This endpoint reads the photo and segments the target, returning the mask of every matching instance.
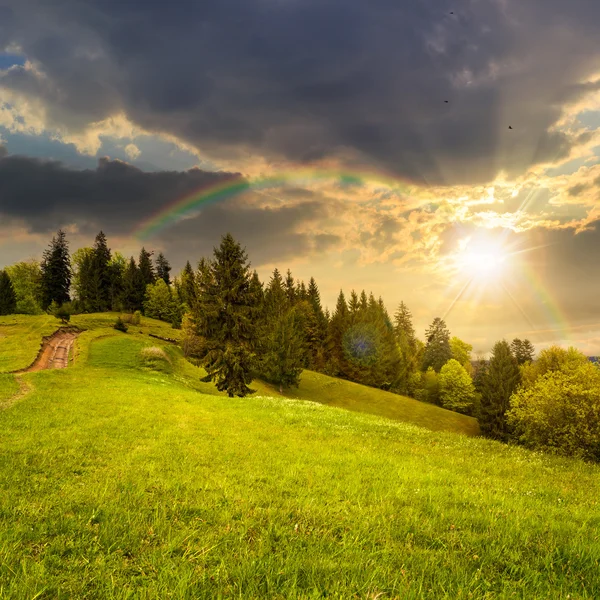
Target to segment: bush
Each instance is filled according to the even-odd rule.
[[[442,368],[439,375],[439,390],[441,403],[444,408],[465,414],[471,414],[475,397],[475,389],[471,377],[463,366],[455,359],[450,359]]]
[[[514,429],[514,435],[519,442],[530,448],[545,450],[564,455],[600,461],[600,369],[588,361],[575,367],[569,366],[559,370],[550,370],[536,379],[533,384],[521,387],[510,399],[510,409],[506,414],[508,422]]]
[[[132,314],[129,313],[121,315],[121,320],[125,323],[136,326],[140,325],[141,319],[141,311],[136,311]]]
[[[48,312],[58,319],[60,319],[62,324],[67,324],[70,320],[72,309],[70,303],[65,303],[59,306],[54,300],[49,307]]]
[[[117,330],[125,333],[128,331],[128,327],[121,317],[118,317],[113,327]]]

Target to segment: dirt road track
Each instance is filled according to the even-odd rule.
[[[68,367],[69,357],[73,344],[80,332],[72,330],[59,329],[58,331],[43,340],[42,346],[34,363],[26,369],[23,369],[17,372],[22,373],[38,371],[48,369],[57,369]]]

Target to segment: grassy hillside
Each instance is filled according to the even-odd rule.
[[[327,405],[375,415],[410,423],[436,431],[448,431],[470,435],[479,435],[480,431],[477,420],[472,418],[403,396],[351,382],[326,376],[315,372],[306,371],[302,374],[300,387],[286,392],[285,397],[318,402]],[[278,390],[270,385],[263,388],[269,395],[279,396]]]
[[[405,397],[305,370],[300,388],[287,391],[283,397],[312,401],[360,412],[368,413],[418,425],[436,431],[448,431],[474,435],[479,435],[479,426],[475,419]],[[42,336],[52,334],[61,324],[56,318],[46,315],[34,317],[19,315],[0,318],[0,373],[27,367],[32,363],[38,352]],[[103,313],[87,315],[74,315],[69,324],[85,330],[95,331],[92,337],[114,333],[112,326],[119,313]],[[164,322],[143,317],[139,326],[130,326],[130,333],[154,334],[162,337],[177,339],[181,332]],[[257,380],[253,385],[259,394],[281,397],[278,389]],[[179,359],[178,370],[187,372],[190,377],[197,378],[205,374]],[[212,383],[198,385],[197,390],[212,394],[219,394]]]
[[[39,316],[22,315],[0,316],[0,373],[13,371],[28,367],[35,359],[40,348],[42,337],[50,335],[61,326],[61,322],[53,316],[44,314]],[[103,313],[87,315],[74,315],[71,319],[69,325],[83,329],[110,328],[114,323],[119,313]],[[164,322],[143,317],[140,326],[132,326],[132,331],[141,332],[146,334],[151,333],[165,337],[178,338],[179,332]]]
[[[600,598],[599,468],[576,461],[554,458],[476,438],[426,430],[381,418],[302,401],[256,397],[233,399],[197,392],[197,379],[188,378],[174,348],[164,344],[165,356],[142,357],[148,338],[98,330],[80,336],[78,362],[71,369],[23,375],[35,390],[0,415],[0,597],[15,598],[438,598]]]

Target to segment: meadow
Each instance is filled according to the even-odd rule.
[[[553,457],[462,434],[430,430],[408,423],[300,399],[276,397],[264,383],[255,396],[231,399],[215,393],[212,384],[199,382],[200,370],[183,360],[177,347],[147,336],[163,327],[154,323],[121,334],[107,327],[107,316],[84,317],[89,328],[78,338],[74,367],[20,375],[32,390],[0,414],[0,598],[143,598],[436,598],[600,598],[600,469],[580,461]],[[328,381],[307,375],[296,395],[326,393]],[[0,388],[7,397],[16,384],[13,376],[0,375]],[[353,401],[346,392],[331,396],[331,404]],[[10,347],[24,346],[29,330],[24,325],[22,341],[10,340]],[[0,345],[0,353],[7,364],[5,345]]]

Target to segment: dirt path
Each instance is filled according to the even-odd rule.
[[[69,361],[69,357],[73,344],[79,333],[75,331],[59,329],[58,331],[43,340],[42,346],[35,361],[30,367],[18,371],[18,373],[34,372],[46,369],[54,369],[67,368]]]

